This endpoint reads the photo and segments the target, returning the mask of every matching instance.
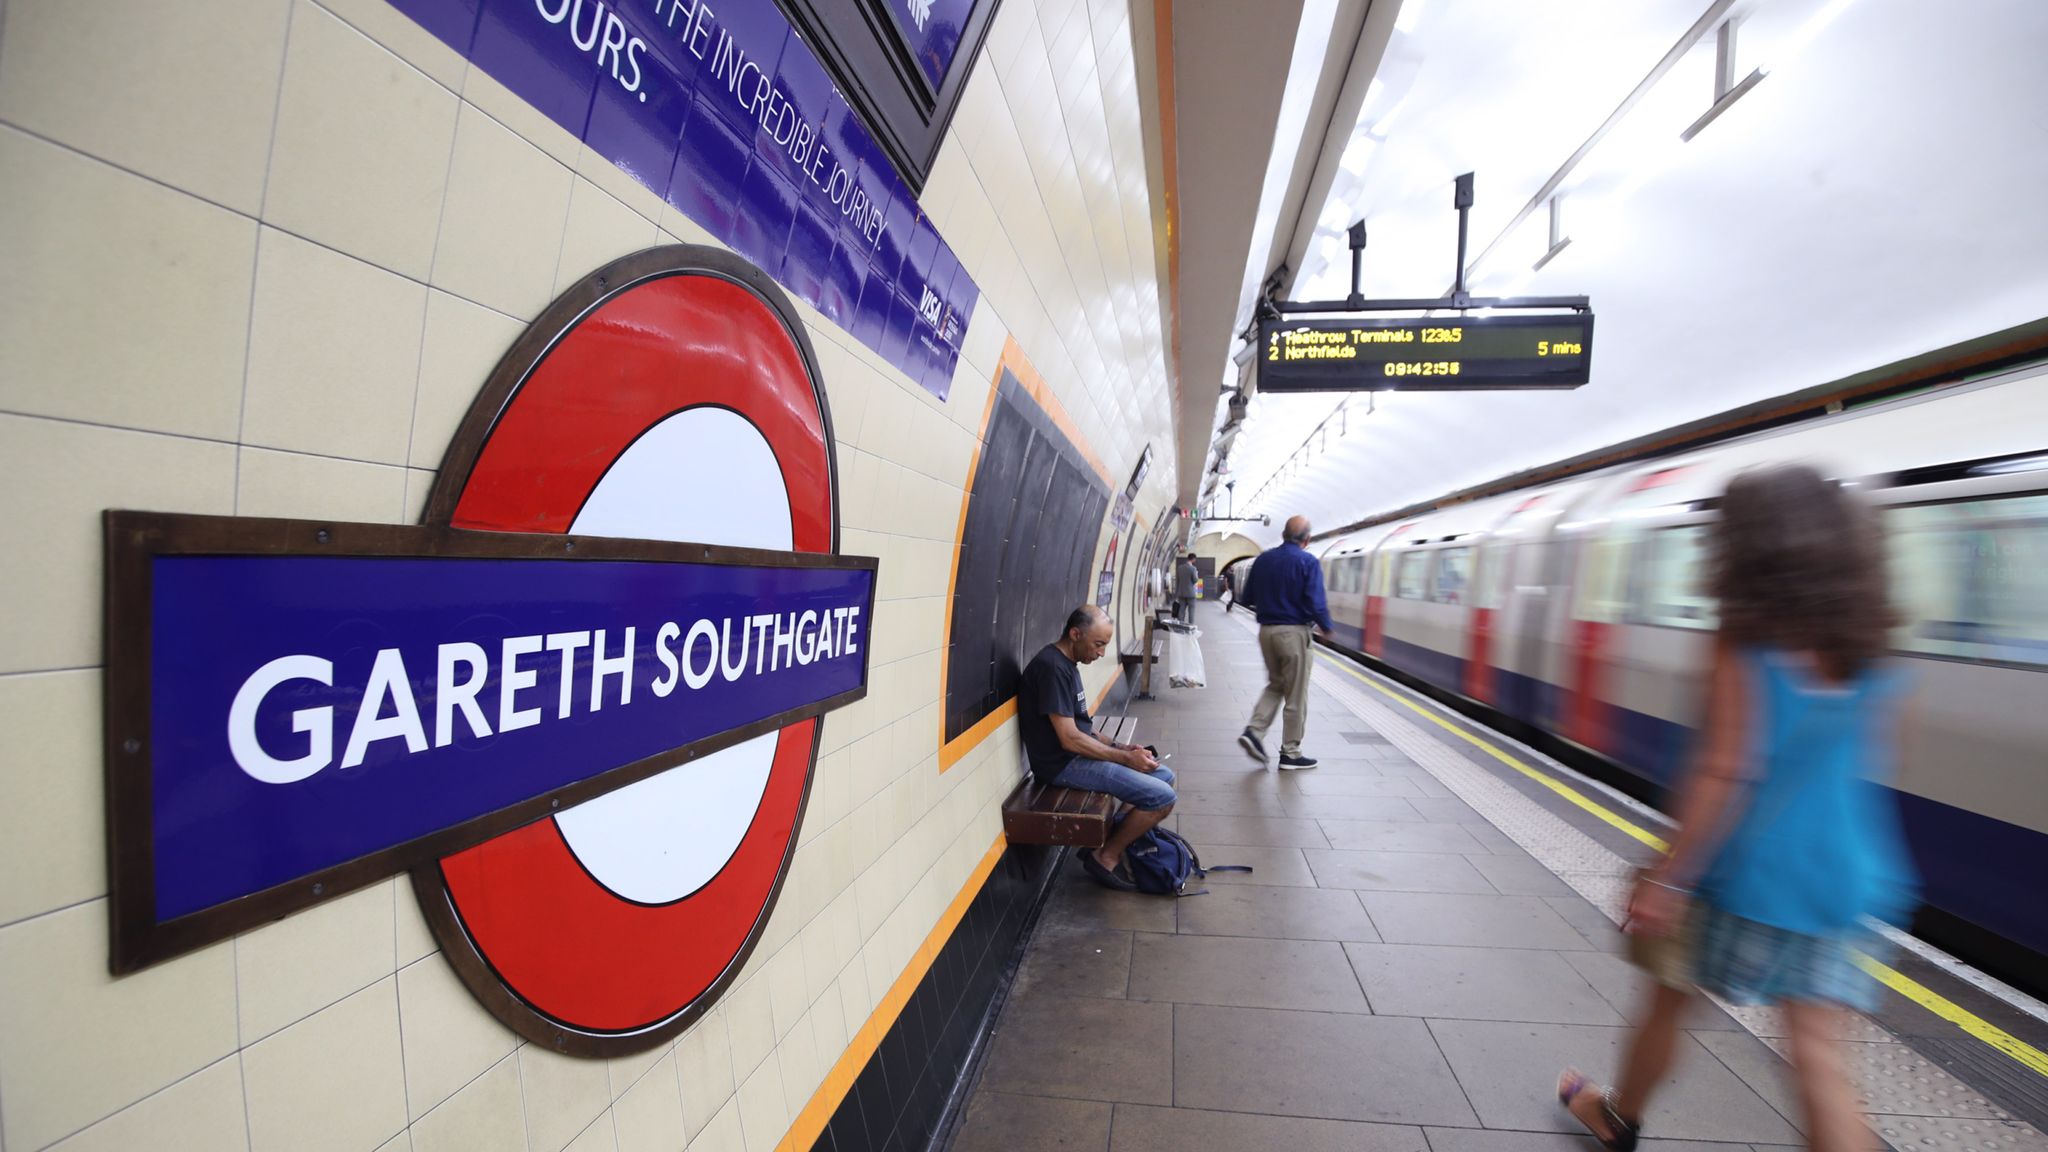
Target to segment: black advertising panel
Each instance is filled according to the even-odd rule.
[[[1564,389],[1579,387],[1589,380],[1594,318],[1590,311],[1569,314],[1371,319],[1329,318],[1268,320],[1260,322],[1259,391],[1271,393],[1314,391]]]

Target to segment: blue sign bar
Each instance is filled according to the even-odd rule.
[[[503,0],[390,0],[393,5],[584,143],[605,157],[933,393],[946,396],[979,291],[814,54],[771,0]],[[943,38],[960,0],[944,0],[926,22],[936,40],[919,46],[919,58],[950,61],[960,33]]]
[[[384,851],[690,744],[824,703],[864,688],[874,581],[872,561],[860,567],[601,560],[207,555],[150,557],[149,758],[155,921],[163,923]]]

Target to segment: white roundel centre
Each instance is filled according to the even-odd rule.
[[[792,551],[792,519],[786,485],[771,446],[753,424],[732,410],[706,405],[671,415],[638,438],[604,475],[569,529],[572,534],[681,541]],[[715,877],[737,849],[755,815],[768,780],[779,735],[771,732],[583,803],[554,817],[571,849],[597,881],[624,899],[663,904],[685,897]]]

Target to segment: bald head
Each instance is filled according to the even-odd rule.
[[[1105,611],[1093,604],[1084,604],[1070,613],[1061,640],[1056,643],[1070,658],[1081,664],[1091,663],[1105,652],[1114,635],[1113,621]]]
[[[1310,535],[1310,524],[1307,517],[1300,515],[1294,515],[1287,520],[1283,528],[1283,539],[1297,544],[1305,543]]]

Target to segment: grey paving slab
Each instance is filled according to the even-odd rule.
[[[1475,1126],[1478,1119],[1421,1019],[1205,1006],[1182,1004],[1174,1009],[1174,1103],[1237,1112],[1407,1124]]]
[[[1244,754],[1233,745],[1227,752],[1207,749],[1184,751],[1177,751],[1167,763],[1178,776],[1185,773],[1199,773],[1212,775],[1217,781],[1240,781],[1258,778],[1262,770],[1261,765]]]
[[[1199,897],[1177,900],[1180,934],[1290,939],[1377,942],[1380,938],[1354,892],[1345,889],[1228,887],[1216,887]]]
[[[1253,867],[1252,873],[1212,872],[1202,883],[1213,891],[1233,886],[1290,887],[1316,887],[1315,879],[1306,862],[1302,849],[1232,845],[1207,846],[1197,844],[1196,849],[1205,865],[1233,864]]]
[[[1473,854],[1468,857],[1469,862],[1501,893],[1513,895],[1552,896],[1576,895],[1574,890],[1532,857],[1526,855],[1490,854]]]
[[[1587,950],[1591,946],[1540,897],[1462,894],[1394,892],[1363,892],[1360,897],[1385,942],[1558,950]]]
[[[1018,995],[1037,994],[1121,998],[1126,995],[1132,949],[1132,932],[1108,930],[1053,930],[1037,935],[1018,969],[1012,992]]]
[[[1297,815],[1288,810],[1282,798],[1276,795],[1262,795],[1213,789],[1189,790],[1177,788],[1176,812],[1185,815],[1210,815],[1247,816],[1274,819],[1290,819]]]
[[[1783,1058],[1754,1036],[1743,1030],[1733,1033],[1702,1032],[1692,1038],[1714,1059],[1771,1105],[1795,1129],[1803,1131],[1803,1124],[1795,1087],[1790,1078],[1790,1067]]]
[[[1544,897],[1544,902],[1561,916],[1597,950],[1619,953],[1626,950],[1626,942],[1617,925],[1602,912],[1581,896],[1575,894],[1570,896]]]
[[[1108,1152],[1246,1152],[1250,1150],[1284,1149],[1288,1152],[1429,1152],[1429,1147],[1419,1127],[1277,1116],[1266,1116],[1183,1108],[1117,1105],[1115,1111]]]
[[[1623,1024],[1625,1019],[1557,952],[1512,949],[1348,943],[1345,948],[1375,1014],[1548,1023]]]
[[[1495,890],[1463,855],[1439,853],[1338,850],[1311,850],[1304,852],[1320,886],[1383,891],[1490,894]]]
[[[1158,1104],[1172,1104],[1173,1080],[1171,1067],[1158,1056],[1173,1044],[1175,1031],[1171,1005],[1086,997],[1022,996],[1007,1001],[993,1039],[980,1083],[983,1090],[1027,1095]]]
[[[1599,1146],[1581,1135],[1504,1130],[1428,1128],[1425,1133],[1434,1152],[1591,1152]],[[1645,1138],[1636,1146],[1644,1152],[1748,1152],[1750,1146],[1745,1144],[1697,1141],[1658,1140]]]
[[[1566,961],[1611,1005],[1631,1023],[1639,1022],[1647,1013],[1651,987],[1650,979],[1619,953],[1598,951],[1563,953]],[[1740,1024],[1704,997],[1696,997],[1687,1014],[1685,1026],[1697,1030],[1740,1031]]]
[[[1130,999],[1263,1008],[1282,1008],[1335,1013],[1364,1013],[1370,1010],[1340,943],[1326,940],[1278,940],[1220,936],[1139,934],[1134,942],[1129,989]]]
[[[1320,771],[1296,773],[1290,777],[1297,782],[1297,790],[1305,796],[1421,796],[1419,782],[1412,777],[1385,775],[1376,766],[1364,765],[1365,771],[1352,774],[1326,774]]]
[[[1324,757],[1315,749],[1308,752],[1320,761],[1317,767],[1284,773],[1289,779],[1301,781],[1354,778],[1379,779],[1398,778],[1401,774],[1387,771],[1388,765],[1376,760],[1360,758],[1354,759]]]
[[[1486,851],[1510,855],[1528,855],[1525,851],[1509,836],[1489,824],[1466,825],[1468,833],[1478,840]]]
[[[1229,816],[1189,813],[1180,822],[1179,831],[1204,852],[1212,845],[1240,845],[1273,847],[1326,848],[1327,842],[1314,820]]]
[[[1174,930],[1176,918],[1172,900],[1106,889],[1097,884],[1080,871],[1072,856],[1061,862],[1062,875],[1055,880],[1055,888],[1041,917],[1039,931],[1098,930],[1123,930],[1170,932]]]
[[[1099,1150],[1109,1146],[1113,1106],[1108,1102],[1037,1097],[981,1090],[970,1103],[961,1128],[950,1145],[950,1152],[1067,1152],[1084,1149]]]
[[[1575,1065],[1600,1082],[1612,1079],[1628,1034],[1627,1028],[1577,1025],[1503,1023],[1461,1020],[1432,1020],[1430,1029],[1485,1127],[1577,1133],[1583,1129],[1555,1100],[1554,1084],[1561,1068]],[[1799,1143],[1800,1136],[1780,1113],[1686,1034],[1681,1034],[1673,1072],[1660,1086],[1644,1115],[1644,1131],[1659,1138],[1728,1142]]]
[[[1326,819],[1318,821],[1333,850],[1396,851],[1471,854],[1483,851],[1466,826],[1409,821]]]
[[[1479,813],[1459,799],[1424,797],[1407,801],[1424,819],[1436,821],[1483,824],[1491,825]]]
[[[1422,786],[1429,782],[1419,777],[1388,777],[1370,765],[1360,765],[1360,771],[1351,775],[1321,775],[1322,768],[1308,773],[1294,773],[1300,780],[1299,794],[1292,797],[1293,804],[1339,804],[1343,801],[1370,801],[1384,797],[1419,797],[1430,794]],[[1323,816],[1323,812],[1314,812],[1308,816]],[[1331,816],[1341,816],[1341,812],[1331,812]],[[1370,816],[1360,816],[1360,820],[1370,820]]]
[[[1287,794],[1284,798],[1291,815],[1319,819],[1345,819],[1419,823],[1423,821],[1411,798],[1392,796],[1307,795],[1298,793]],[[1386,779],[1381,777],[1359,779]]]

